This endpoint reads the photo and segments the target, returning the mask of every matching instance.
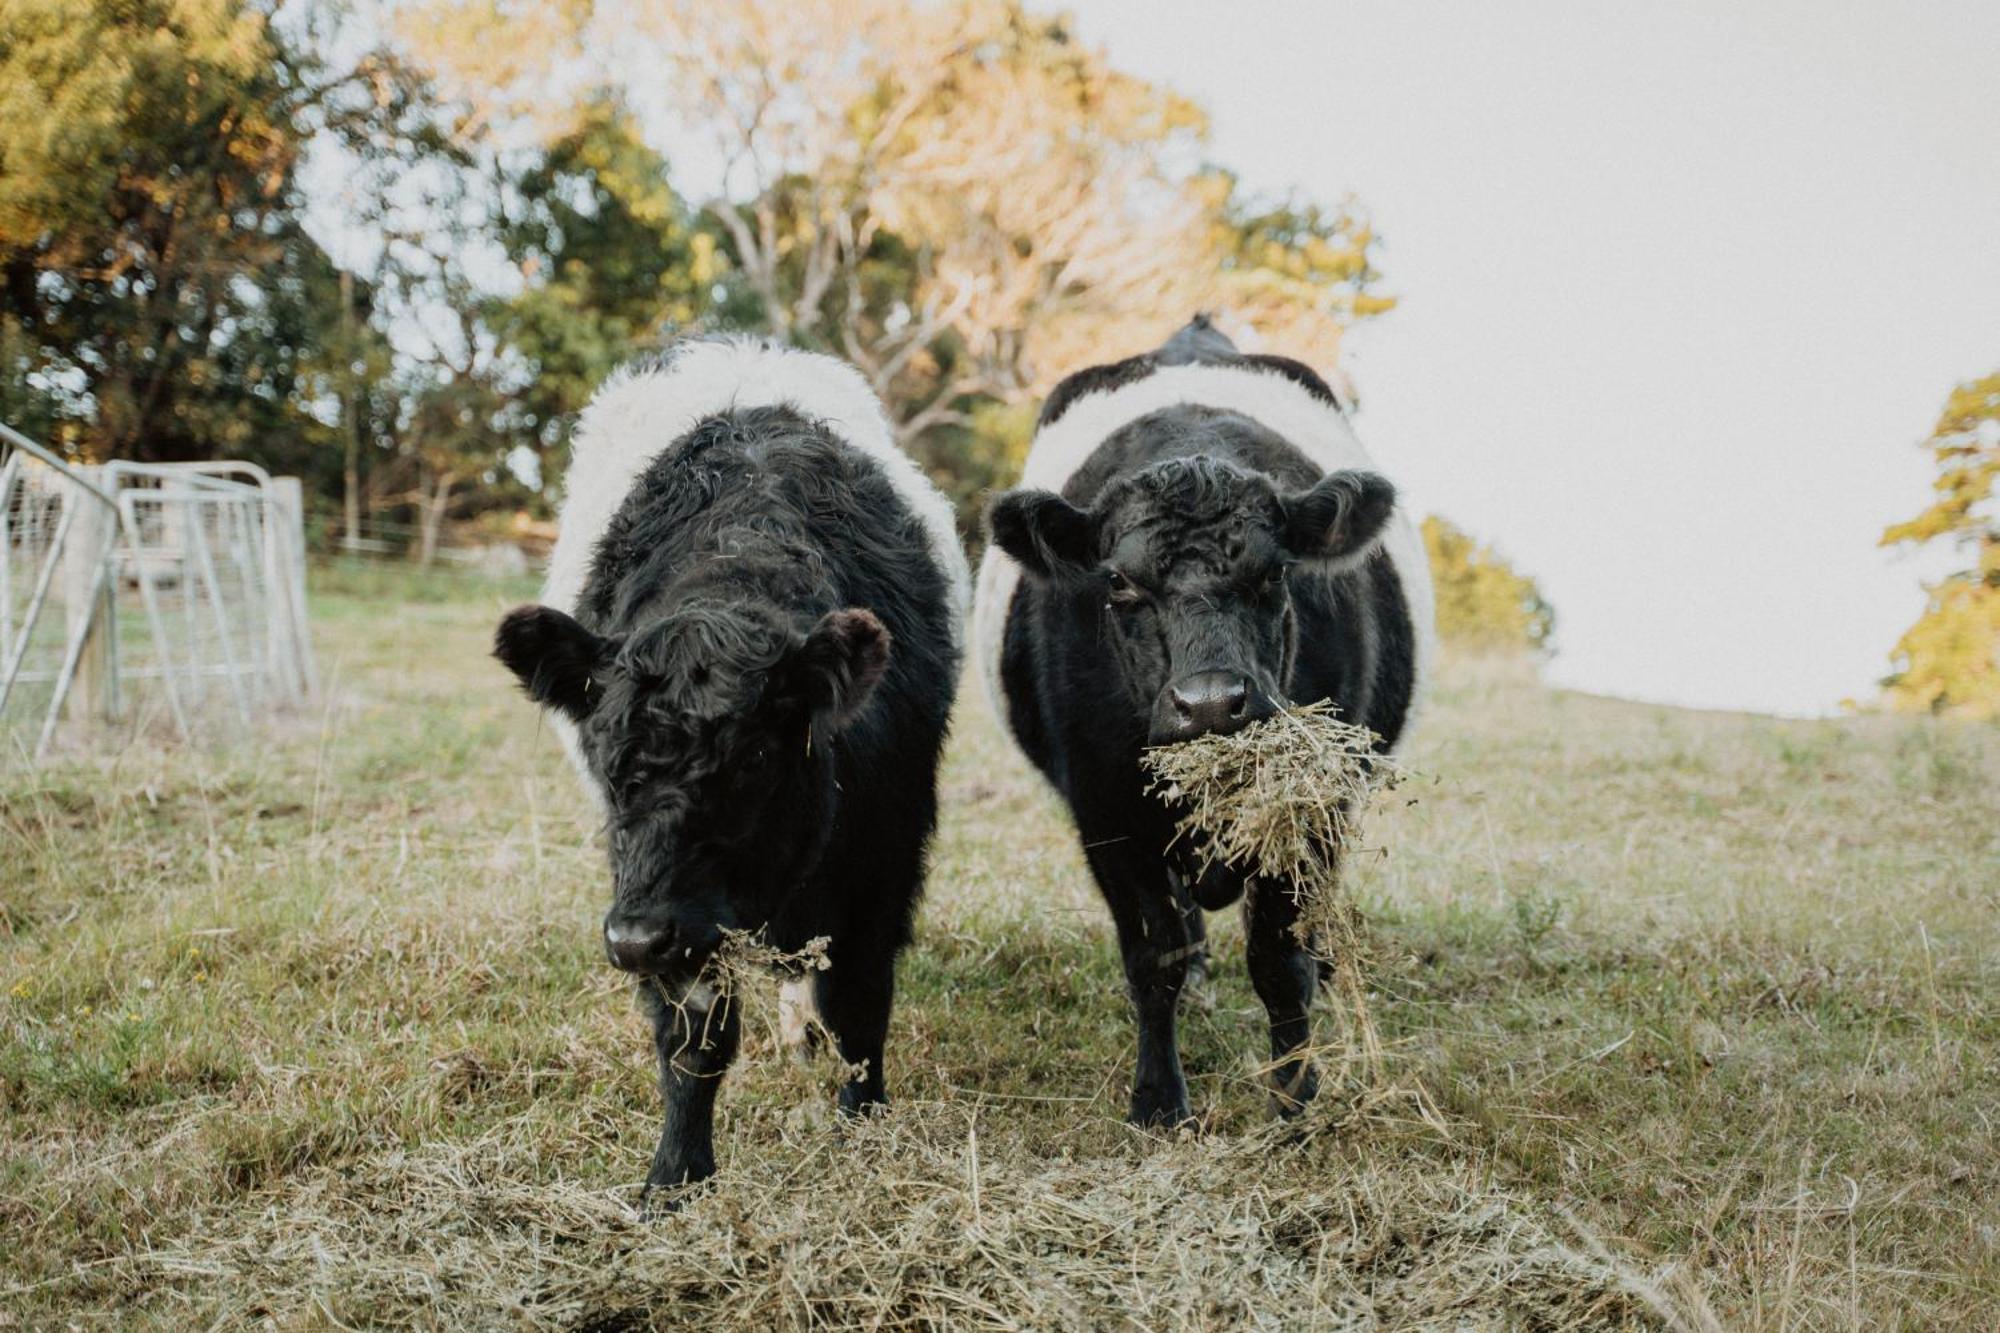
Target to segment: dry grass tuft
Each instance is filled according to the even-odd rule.
[[[1372,1082],[1383,1079],[1382,1047],[1367,1002],[1369,943],[1365,919],[1343,885],[1339,861],[1353,844],[1373,794],[1395,787],[1406,775],[1396,763],[1376,750],[1380,737],[1369,728],[1341,720],[1330,703],[1318,702],[1293,708],[1229,735],[1210,735],[1148,751],[1143,760],[1155,780],[1152,790],[1182,810],[1177,827],[1204,868],[1217,862],[1283,887],[1299,905],[1298,933],[1309,949],[1333,966],[1338,991],[1345,1002],[1354,1051]]]

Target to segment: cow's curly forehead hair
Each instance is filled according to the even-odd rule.
[[[673,715],[691,723],[725,717],[758,703],[768,674],[792,644],[791,624],[770,606],[753,603],[734,605],[695,601],[635,632],[619,653],[619,664],[645,698],[652,716]]]
[[[609,673],[602,702],[582,725],[586,734],[594,736],[607,785],[619,799],[663,781],[684,792],[720,771],[732,750],[748,733],[744,725],[762,703],[770,676],[792,644],[791,627],[772,607],[692,602],[634,632],[618,651],[615,670]],[[650,800],[657,807],[661,792],[652,789]]]
[[[1108,543],[1115,545],[1122,538],[1138,535],[1155,547],[1155,554],[1171,558],[1176,551],[1225,546],[1239,549],[1253,531],[1277,532],[1284,522],[1280,497],[1268,478],[1214,457],[1198,455],[1165,460],[1118,479],[1105,489],[1097,504]]]

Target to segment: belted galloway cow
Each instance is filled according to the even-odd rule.
[[[893,441],[879,404],[856,371],[830,358],[734,337],[689,340],[607,382],[580,416],[543,604],[515,609],[498,626],[495,653],[546,710],[605,819],[613,890],[601,937],[609,961],[638,978],[638,995],[653,1024],[666,1116],[648,1188],[678,1188],[715,1172],[712,1125],[717,1088],[739,1045],[740,1008],[707,967],[727,931],[755,932],[772,948],[793,952],[824,935],[830,967],[811,974],[812,1002],[850,1072],[838,1106],[850,1113],[885,1100],[883,1059],[897,953],[908,941],[936,812],[936,774],[959,669],[967,576],[949,505]]]
[[[1154,352],[1071,374],[1045,401],[1019,489],[1000,495],[989,508],[990,545],[979,575],[974,633],[990,696],[1015,741],[1069,805],[1090,868],[1114,919],[1139,1034],[1129,1113],[1134,1123],[1171,1126],[1191,1117],[1175,1033],[1177,1007],[1191,967],[1205,965],[1201,912],[1243,901],[1249,977],[1269,1016],[1273,1103],[1282,1115],[1296,1114],[1317,1092],[1317,1074],[1305,1052],[1318,963],[1292,930],[1300,910],[1288,891],[1222,868],[1198,877],[1174,836],[1173,813],[1149,788],[1140,762],[1143,749],[1243,727],[1287,705],[1330,699],[1344,719],[1371,727],[1389,750],[1403,738],[1431,656],[1433,598],[1424,550],[1389,481],[1373,468],[1328,384],[1304,364],[1280,357],[1244,354],[1200,317]]]

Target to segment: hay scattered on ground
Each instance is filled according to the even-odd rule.
[[[1492,1187],[1476,1164],[1437,1138],[1423,1109],[1386,1101],[1311,1112],[1301,1144],[1295,1128],[1234,1138],[1133,1139],[1132,1152],[1082,1158],[1005,1139],[1005,1116],[963,1105],[909,1104],[861,1123],[787,1122],[757,1151],[732,1151],[722,1174],[674,1218],[640,1222],[629,1189],[605,1190],[552,1174],[534,1148],[541,1128],[502,1126],[475,1142],[377,1153],[283,1181],[255,1208],[248,1199],[186,1217],[69,1276],[74,1298],[158,1316],[179,1311],[217,1328],[281,1325],[568,1328],[1164,1328],[1203,1327],[1657,1329],[1681,1325],[1661,1283],[1622,1264],[1569,1223]]]
[[[1376,748],[1381,738],[1369,728],[1341,720],[1333,704],[1318,702],[1293,708],[1229,735],[1209,735],[1147,751],[1143,759],[1154,780],[1151,790],[1179,809],[1177,830],[1204,869],[1218,862],[1284,888],[1301,907],[1296,929],[1309,949],[1333,967],[1337,990],[1344,1001],[1355,1052],[1372,1080],[1383,1078],[1382,1049],[1367,1003],[1369,939],[1364,918],[1343,885],[1340,859],[1358,847],[1360,824],[1374,795],[1398,785],[1407,774]]]

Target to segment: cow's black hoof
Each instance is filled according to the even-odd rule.
[[[837,1113],[844,1119],[858,1119],[887,1113],[889,1103],[886,1095],[878,1093],[867,1093],[855,1091],[849,1086],[841,1089],[836,1102]]]
[[[1288,1075],[1274,1072],[1271,1077],[1270,1096],[1274,1113],[1280,1120],[1291,1120],[1301,1115],[1319,1094],[1319,1076],[1315,1064],[1304,1062]]]
[[[645,1221],[660,1221],[676,1215],[700,1190],[707,1177],[675,1184],[665,1185],[649,1182],[643,1187],[638,1206],[639,1217]]]
[[[658,1157],[648,1175],[640,1198],[640,1214],[648,1219],[667,1216],[678,1211],[717,1170],[711,1150],[697,1149],[687,1156],[675,1153],[663,1160]]]
[[[1169,1129],[1194,1125],[1195,1121],[1183,1089],[1157,1090],[1142,1089],[1134,1091],[1128,1115],[1128,1122],[1137,1127],[1148,1129]]]

